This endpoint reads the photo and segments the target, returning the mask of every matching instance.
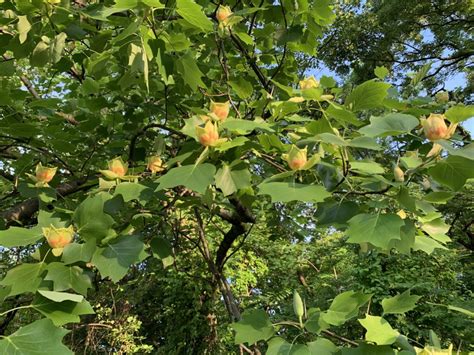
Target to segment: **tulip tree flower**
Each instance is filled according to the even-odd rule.
[[[457,123],[455,124],[451,123],[449,127],[446,125],[445,118],[445,114],[432,114],[426,119],[422,119],[421,121],[426,138],[435,143],[433,145],[432,149],[428,152],[427,157],[437,156],[442,150],[442,146],[435,141],[442,139],[447,139],[451,138],[455,131],[457,127]]]
[[[66,228],[57,228],[52,225],[49,227],[43,227],[42,230],[43,234],[52,250],[53,256],[59,256],[62,254],[64,247],[72,242],[74,235],[74,230],[72,225]]]
[[[291,170],[295,171],[302,170],[307,170],[309,169],[319,162],[320,158],[318,154],[313,155],[308,161],[307,156],[307,148],[301,149],[296,146],[297,145],[292,145],[290,149],[287,154],[283,154],[282,157],[285,161],[286,160]]]
[[[127,176],[126,174],[128,170],[128,164],[124,162],[123,161],[121,157],[118,157],[108,162],[108,170],[100,170],[100,171],[107,179],[112,180],[116,179],[125,180],[131,180],[137,178],[133,176]]]
[[[197,138],[202,145],[206,147],[214,147],[219,145],[226,141],[226,139],[219,139],[219,135],[217,123],[212,123],[211,121],[207,121],[204,127],[199,126],[195,126]]]
[[[421,123],[423,127],[426,138],[430,140],[430,141],[434,141],[442,139],[448,139],[454,134],[457,124],[451,124],[448,129],[445,120],[445,114],[435,114],[431,113],[428,119],[422,119]]]
[[[152,156],[148,158],[148,160],[147,169],[151,171],[153,174],[161,172],[165,170],[165,166],[162,161],[162,159],[158,156]]]
[[[223,103],[219,103],[212,101],[211,100],[210,109],[211,113],[216,117],[218,121],[222,122],[228,117],[230,109],[230,103],[231,102],[227,101]]]
[[[224,6],[220,5],[216,13],[216,17],[219,22],[220,23],[224,24],[224,25],[228,23],[229,18],[234,14],[229,6]]]
[[[57,169],[57,167],[45,167],[40,163],[38,163],[36,167],[35,174],[35,176],[31,175],[32,174],[27,174],[32,180],[36,182],[35,186],[40,187],[50,186],[47,184],[52,180],[56,173]]]
[[[447,103],[449,100],[449,93],[445,91],[437,92],[435,96],[436,102],[441,103]]]
[[[318,88],[320,84],[319,81],[314,78],[314,76],[310,76],[312,77],[305,78],[305,79],[300,81],[299,83],[301,90],[311,89],[314,88]]]

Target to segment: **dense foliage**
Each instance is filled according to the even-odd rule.
[[[398,71],[377,59],[373,64],[349,47],[345,53],[352,62],[358,59],[366,63],[364,74],[346,83],[304,75],[329,35],[350,27],[330,0],[230,1],[224,4],[190,0],[126,0],[86,1],[0,0],[0,198],[2,202],[0,229],[2,276],[0,281],[2,354],[127,354],[140,353],[175,354],[405,354],[466,353],[473,350],[473,211],[474,146],[462,123],[474,115],[466,93],[454,96],[444,91],[426,96],[423,79],[434,73],[425,66],[399,89],[384,80]],[[461,1],[453,12],[469,11]],[[414,17],[424,12],[423,0]],[[383,14],[396,12],[395,5]]]

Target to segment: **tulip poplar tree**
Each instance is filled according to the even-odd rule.
[[[461,125],[474,114],[473,107],[450,101],[449,95],[399,97],[396,88],[384,81],[389,71],[377,66],[372,79],[350,89],[328,76],[301,75],[303,57],[314,56],[324,30],[331,26],[335,16],[328,0],[259,0],[218,2],[198,0],[106,0],[102,1],[32,0],[0,0],[0,93],[1,251],[8,256],[0,284],[2,327],[0,354],[73,354],[63,338],[75,323],[80,323],[95,312],[88,295],[105,280],[119,284],[129,277],[130,268],[144,270],[151,259],[163,260],[163,268],[182,267],[172,260],[186,260],[186,250],[192,247],[206,266],[210,291],[205,296],[225,305],[228,315],[216,320],[229,325],[233,332],[234,352],[257,354],[414,354],[425,346],[414,342],[387,321],[387,314],[405,314],[424,302],[424,295],[406,291],[380,301],[375,295],[345,288],[325,309],[295,290],[293,298],[294,317],[280,323],[273,320],[278,308],[244,307],[233,291],[234,283],[226,274],[226,265],[243,243],[252,243],[252,230],[275,230],[298,210],[305,220],[295,219],[293,229],[307,229],[303,242],[281,235],[294,243],[318,243],[318,228],[344,234],[345,242],[361,253],[404,255],[421,252],[427,259],[454,246],[447,235],[449,228],[437,207],[463,191],[474,176],[474,148]],[[338,334],[338,327],[355,318],[360,336],[350,340]],[[471,311],[447,304],[434,306],[472,318]],[[19,328],[12,328],[14,317],[24,319]],[[436,341],[425,353],[441,347]]]

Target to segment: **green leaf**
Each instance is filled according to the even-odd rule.
[[[469,316],[470,317],[474,318],[474,312],[467,309],[455,306],[449,305],[446,307],[450,310],[453,310]]]
[[[12,296],[20,294],[29,292],[34,293],[38,288],[42,280],[41,275],[45,268],[43,263],[36,263],[32,264],[23,264],[19,265],[8,271],[6,275],[0,283],[0,285],[5,286],[10,286],[11,288],[8,296]]]
[[[442,218],[436,218],[436,219],[422,223],[421,229],[424,231],[434,239],[444,244],[452,240],[446,235],[450,229],[450,225],[446,224]]]
[[[454,197],[454,195],[452,192],[442,191],[434,191],[424,196],[424,200],[431,203],[438,204],[443,204],[450,200],[450,199]]]
[[[79,303],[77,302],[67,300],[62,302],[56,302],[40,295],[37,296],[32,304],[32,308],[49,318],[56,326],[61,326],[68,323],[76,323],[80,322],[80,315],[95,314],[90,304],[85,300]]]
[[[350,169],[356,171],[360,173],[372,175],[373,174],[383,174],[385,170],[384,169],[381,165],[375,162],[371,161],[351,161],[349,163],[350,165]]]
[[[342,348],[341,353],[343,355],[409,355],[412,353],[397,352],[389,346],[379,346],[365,343],[361,343],[358,347],[354,348]]]
[[[246,134],[251,132],[254,130],[259,129],[271,133],[275,131],[270,128],[269,124],[263,121],[260,122],[247,120],[237,119],[227,119],[221,126],[222,128],[227,129],[231,131],[234,131],[239,134]]]
[[[241,99],[246,99],[251,96],[251,95],[253,91],[253,87],[251,83],[243,77],[239,77],[235,79],[230,81],[229,80],[229,84]]]
[[[17,27],[19,35],[19,40],[20,44],[22,44],[26,41],[28,33],[29,32],[31,28],[31,24],[29,22],[27,18],[27,16],[18,16],[18,20]]]
[[[14,60],[4,60],[0,61],[0,77],[5,76],[13,76],[15,73],[15,69]]]
[[[380,317],[367,315],[365,319],[359,319],[359,323],[367,330],[365,337],[366,341],[374,342],[378,345],[389,345],[394,343],[397,339],[399,335],[398,331],[394,330],[386,320]]]
[[[94,254],[91,262],[96,266],[100,273],[102,278],[109,277],[113,282],[117,282],[126,275],[130,266],[145,259],[148,255],[145,251],[145,244],[135,235],[124,235],[115,240],[113,244],[109,244],[106,248],[98,248]]]
[[[64,49],[67,37],[67,33],[62,32],[55,36],[55,37],[51,45],[50,59],[52,63],[57,63],[61,59],[63,50]]]
[[[419,235],[415,236],[415,242],[413,246],[413,250],[417,251],[419,250],[423,251],[428,254],[429,254],[433,253],[434,249],[442,249],[446,250],[448,249],[433,239],[426,236],[417,236]]]
[[[311,354],[314,355],[332,355],[338,353],[339,350],[338,347],[329,340],[324,338],[318,338],[317,340],[306,344],[309,349]]]
[[[40,228],[35,227],[30,229],[18,227],[11,227],[6,230],[0,230],[0,246],[8,248],[22,246],[26,246],[34,243],[43,238],[42,232]]]
[[[177,60],[177,69],[181,74],[184,81],[193,91],[197,91],[198,87],[206,88],[205,84],[202,80],[203,74],[196,63],[196,59],[193,55],[191,51],[189,51],[183,56]]]
[[[172,246],[169,241],[161,237],[156,237],[151,240],[150,245],[151,250],[154,256],[161,260],[164,268],[168,267],[174,263],[174,256]]]
[[[372,137],[376,137],[378,136],[383,137],[391,135],[393,136],[407,133],[419,125],[419,122],[417,118],[411,115],[396,113],[392,113],[381,117],[376,117],[372,116],[370,119],[370,124],[359,129],[359,132],[367,136]]]
[[[448,120],[453,123],[458,123],[466,120],[472,117],[474,117],[474,105],[467,105],[467,106],[459,104],[448,109],[445,114]]]
[[[208,186],[213,182],[216,169],[214,165],[205,163],[206,164],[194,165],[188,165],[174,168],[167,172],[164,176],[160,177],[157,181],[159,184],[157,191],[182,185],[190,189],[198,192],[204,194]]]
[[[302,344],[293,343],[289,343],[280,337],[273,337],[268,343],[268,347],[266,355],[309,355],[311,354],[309,349],[306,345]]]
[[[96,243],[95,239],[91,239],[84,243],[80,244],[74,243],[69,244],[64,248],[62,256],[62,261],[66,264],[72,264],[78,262],[90,262],[93,254],[96,248]]]
[[[348,146],[352,147],[368,149],[375,150],[382,150],[382,148],[377,142],[374,138],[363,136],[359,137],[357,137],[351,140],[348,144]]]
[[[112,217],[104,212],[104,204],[106,200],[110,199],[110,194],[104,192],[87,198],[78,206],[74,214],[73,218],[77,225],[79,235],[85,240],[94,238],[99,241],[107,236],[112,232],[111,228],[114,223],[114,221]]]
[[[55,327],[49,319],[41,319],[22,327],[19,330],[8,336],[3,337],[0,341],[0,353],[7,355],[65,355],[73,355],[74,353],[62,344],[62,338],[70,332],[64,329]]]
[[[377,82],[378,81],[369,80],[358,86],[350,93],[345,102],[345,105],[355,112],[363,110],[370,109],[382,106],[384,98],[387,96],[387,90],[391,85],[387,83]]]
[[[212,22],[203,12],[201,7],[192,0],[176,0],[177,7],[176,12],[193,26],[202,30],[205,32],[209,32],[213,30],[214,27]]]
[[[336,121],[345,126],[349,123],[359,127],[362,123],[358,120],[356,116],[353,112],[348,110],[343,106],[333,102],[330,102],[330,104],[326,110],[326,114],[330,117],[335,119]]]
[[[388,249],[391,240],[396,239],[400,240],[400,229],[404,224],[403,220],[398,215],[392,214],[383,214],[379,213],[374,215],[368,214],[360,214],[355,216],[349,220],[349,227],[346,233],[349,237],[347,241],[351,243],[363,243],[367,242],[377,247],[384,249]]]
[[[343,293],[336,296],[332,302],[330,308],[326,312],[322,314],[323,320],[329,324],[337,326],[344,324],[348,320],[356,316],[359,312],[359,308],[363,306],[372,296],[371,294],[366,294],[352,291],[348,291]]]
[[[44,279],[53,282],[53,287],[54,291],[65,291],[71,289],[85,296],[87,294],[87,290],[92,287],[91,279],[84,271],[81,267],[75,266],[67,266],[62,263],[57,262],[53,262],[47,266],[48,273]]]
[[[42,41],[40,41],[36,46],[33,51],[30,60],[30,64],[33,66],[38,67],[42,67],[49,63],[51,58],[50,57],[50,53],[51,53],[49,45]]]
[[[433,167],[428,170],[428,173],[438,182],[456,191],[461,189],[465,184],[467,179],[474,178],[474,161],[460,156],[450,156],[446,159],[444,159],[439,162]]]
[[[255,309],[253,310],[249,310],[243,313],[242,318],[239,322],[231,324],[231,326],[236,333],[234,342],[235,344],[248,343],[250,346],[260,340],[266,340],[274,335],[274,329],[266,312],[262,310]]]
[[[114,195],[122,195],[124,202],[128,202],[132,200],[139,200],[140,204],[144,205],[152,198],[153,194],[153,189],[139,183],[123,182],[116,187]]]
[[[244,164],[240,164],[232,167],[224,163],[222,167],[218,170],[215,176],[216,187],[220,188],[225,196],[230,195],[237,191],[251,186],[251,175],[248,169]]]
[[[408,290],[393,297],[383,299],[381,303],[385,314],[401,314],[410,311],[416,307],[416,302],[422,297],[415,295],[410,295],[410,290]]]
[[[308,331],[313,333],[318,334],[323,330],[327,329],[331,326],[326,322],[325,323],[324,317],[327,313],[323,313],[318,309],[320,308],[310,308],[307,313],[308,313],[308,318],[304,324],[304,326]]]
[[[83,301],[84,297],[80,295],[70,293],[53,291],[43,290],[38,290],[38,293],[44,297],[55,302],[71,301],[76,303],[81,302]]]
[[[375,75],[380,79],[384,79],[389,73],[389,70],[387,68],[383,67],[381,67],[377,66],[374,71]]]
[[[305,185],[296,183],[280,182],[269,182],[267,183],[263,183],[258,186],[259,190],[258,195],[270,195],[272,202],[288,202],[292,201],[311,202],[321,202],[331,195],[323,186],[317,185]]]
[[[414,75],[411,82],[413,86],[415,86],[423,80],[431,68],[432,64],[432,62],[430,62],[426,64],[416,73]]]

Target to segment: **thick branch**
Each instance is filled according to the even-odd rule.
[[[18,204],[12,208],[2,213],[1,215],[6,221],[8,226],[17,222],[23,222],[28,220],[38,211],[39,207],[39,200],[36,198],[32,198],[22,202]],[[71,182],[67,182],[59,185],[56,190],[57,195],[64,197],[78,191],[86,189],[91,187],[92,185],[83,186],[87,179],[81,179],[76,181]]]
[[[227,254],[233,243],[239,236],[246,233],[245,223],[255,223],[256,219],[248,208],[243,205],[240,201],[231,197],[230,201],[236,209],[236,214],[223,209],[221,209],[218,213],[221,218],[232,224],[230,230],[225,235],[217,250],[215,263],[219,270],[222,270],[225,263]]]

